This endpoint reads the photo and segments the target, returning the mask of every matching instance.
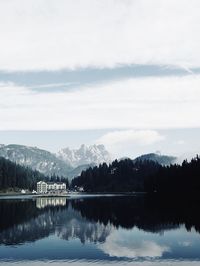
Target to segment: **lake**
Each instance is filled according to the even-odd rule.
[[[0,199],[0,265],[45,265],[49,264],[53,266],[62,265],[140,265],[200,265],[200,228],[199,201],[193,201],[178,199],[162,199],[145,195],[125,196],[96,196],[80,196],[68,198],[34,198]]]

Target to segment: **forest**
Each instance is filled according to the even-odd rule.
[[[167,166],[162,166],[154,161],[146,160],[142,161],[142,160],[133,161],[130,159],[121,160],[119,161],[115,160],[112,164],[108,165],[104,163],[98,167],[90,168],[82,172],[80,176],[73,179],[71,185],[73,187],[83,187],[85,192],[148,192],[167,193],[171,192],[175,193],[190,192],[200,192],[200,158],[197,156],[189,162],[185,159],[181,165],[175,164]]]
[[[155,161],[147,160],[138,160],[134,161],[130,159],[118,160],[113,161],[109,166],[105,163],[98,165],[100,166],[91,167],[81,173],[82,174],[71,181],[70,188],[74,189],[77,187],[83,187],[85,192],[147,192],[152,193],[156,192],[161,194],[168,193],[199,193],[200,189],[200,159],[198,155],[189,162],[185,159],[181,165],[175,164],[167,166],[162,166]],[[50,177],[24,166],[21,166],[2,157],[0,157],[0,191],[5,191],[9,189],[22,188],[31,190],[36,189],[36,184],[39,180],[58,182],[64,182],[69,187],[68,179],[54,175]]]
[[[36,189],[36,183],[41,180],[46,181],[53,181],[57,182],[59,181],[64,182],[68,185],[68,181],[66,178],[55,176],[55,175],[50,177],[46,176],[39,172],[35,170],[33,170],[27,167],[19,165],[6,159],[2,157],[0,157],[0,191],[5,191],[11,188],[14,189],[18,189],[20,188],[27,189],[31,190]]]
[[[115,160],[109,166],[105,163],[101,164],[97,167],[90,168],[82,172],[80,176],[73,179],[71,183],[71,187],[74,188],[75,186],[79,187],[83,187],[85,192],[131,192],[135,191],[139,192],[144,191],[144,182],[147,177],[156,173],[159,169],[160,165],[154,161],[146,160],[142,160],[132,161],[131,159],[119,160],[121,161]]]
[[[144,183],[144,187],[145,191],[149,192],[170,193],[191,193],[189,192],[195,193],[195,192],[199,193],[200,189],[200,159],[198,155],[190,161],[184,160],[181,165],[175,164],[168,166],[162,167],[160,166],[158,170],[154,175],[150,175],[146,177]]]

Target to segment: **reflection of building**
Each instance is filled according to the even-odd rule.
[[[61,182],[53,183],[55,182],[49,182],[39,181],[41,182],[37,182],[37,193],[58,193],[65,192],[66,190],[66,184]]]
[[[63,197],[59,198],[60,197],[53,198],[45,197],[43,198],[37,198],[36,201],[36,207],[40,209],[48,206],[65,206],[66,204],[66,198]]]

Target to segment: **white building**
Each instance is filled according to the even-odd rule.
[[[42,181],[38,181],[40,182],[37,182],[37,193],[47,193],[47,183]]]
[[[56,182],[58,183],[53,182],[49,182],[39,181],[41,182],[37,182],[37,193],[56,193],[65,192],[66,190],[66,184],[61,182]]]

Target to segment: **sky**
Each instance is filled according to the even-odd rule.
[[[88,145],[102,143],[116,157],[128,156],[133,157],[142,153],[159,151],[165,153],[182,156],[189,153],[196,154],[200,149],[199,137],[200,129],[200,55],[199,51],[200,41],[200,0],[68,0],[0,0],[0,143],[16,143],[33,146],[37,146],[55,152],[61,148],[67,146],[75,148],[84,143]]]

